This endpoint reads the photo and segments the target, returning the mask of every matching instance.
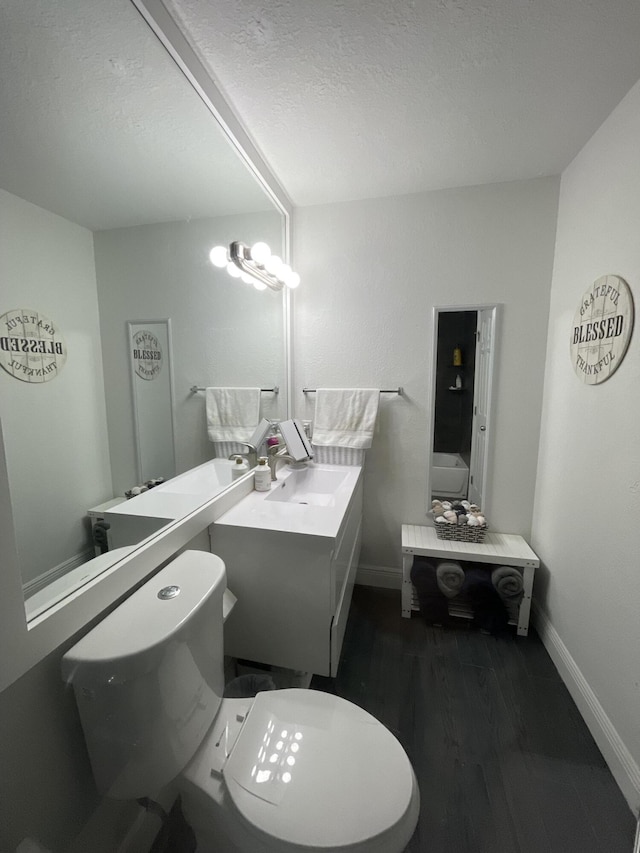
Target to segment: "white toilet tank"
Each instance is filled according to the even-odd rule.
[[[65,654],[62,661],[63,679],[73,685],[96,783],[101,793],[124,800],[150,795],[172,780],[192,758],[217,713],[224,692],[223,599],[227,581],[223,560],[208,552],[186,551],[146,582]]]

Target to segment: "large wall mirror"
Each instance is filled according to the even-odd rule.
[[[9,490],[22,581],[28,598],[58,586],[80,566],[85,579],[94,553],[88,509],[123,494],[138,482],[127,323],[170,321],[174,399],[161,408],[173,416],[173,436],[167,470],[180,473],[213,457],[215,451],[206,437],[204,395],[190,391],[193,386],[245,386],[280,389],[279,395],[265,395],[263,415],[274,419],[286,415],[285,310],[283,295],[246,286],[209,264],[208,250],[218,243],[264,241],[284,256],[284,215],[130,0],[64,0],[3,0],[0,15],[3,48],[0,55],[0,314],[5,320],[0,335],[7,343],[0,373],[0,416],[8,474],[1,487]],[[34,354],[8,339],[36,340]]]

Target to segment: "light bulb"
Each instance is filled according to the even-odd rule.
[[[257,242],[251,247],[250,252],[252,260],[263,267],[267,259],[271,257],[271,251],[268,245],[264,242]]]
[[[253,284],[255,280],[253,277],[248,274],[244,272],[242,272],[240,276],[241,281],[242,281],[247,284]]]
[[[235,278],[239,278],[242,274],[241,270],[231,261],[229,261],[226,266],[226,269],[230,276]]]
[[[291,268],[287,263],[282,263],[277,274],[279,279],[285,283],[287,278],[292,272]]]
[[[209,256],[210,262],[215,266],[219,268],[224,268],[228,262],[227,248],[223,246],[216,246],[210,251]]]
[[[266,261],[264,265],[266,270],[271,274],[277,276],[279,272],[282,265],[282,261],[279,257],[275,255],[271,255]]]
[[[268,285],[256,279],[254,280],[253,281],[253,285],[255,289],[261,291],[266,289]]]
[[[284,279],[285,284],[288,288],[293,289],[297,288],[299,285],[301,280],[299,274],[293,271],[291,271]]]

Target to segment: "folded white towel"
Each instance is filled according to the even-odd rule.
[[[207,430],[209,439],[213,442],[223,442],[228,441],[245,442],[250,439],[259,421],[260,395],[260,388],[253,388],[207,387],[205,393]]]
[[[363,466],[366,450],[358,448],[338,447],[325,446],[319,447],[311,442],[314,448],[314,462],[321,464],[327,464],[349,466]]]
[[[371,446],[379,402],[380,389],[317,389],[313,433],[313,444],[320,446],[347,447],[367,449]]]

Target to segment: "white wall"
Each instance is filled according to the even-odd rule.
[[[279,214],[267,212],[215,219],[177,222],[100,232],[95,235],[97,274],[114,487],[118,494],[136,484],[131,391],[126,334],[126,321],[171,318],[173,341],[173,369],[175,382],[176,458],[177,474],[213,457],[213,446],[207,441],[203,394],[190,394],[192,385],[255,386],[270,388],[278,384],[282,391],[277,399],[271,395],[262,395],[264,417],[284,416],[286,400],[282,295],[269,290],[259,292],[211,266],[207,256],[211,247],[239,239],[249,244],[264,239],[277,252],[282,243],[282,221]]]
[[[69,349],[65,366],[53,380],[35,385],[16,380],[0,369],[0,408],[7,451],[13,511],[23,582],[33,579],[48,569],[82,553],[90,544],[85,510],[111,496],[111,476],[108,453],[92,232],[0,189],[0,279],[3,285],[0,313],[20,307],[42,312],[59,328]]]
[[[637,810],[640,802],[640,567],[637,522],[640,514],[640,341],[636,329],[625,359],[612,378],[598,386],[585,385],[575,376],[569,357],[569,339],[574,313],[585,290],[602,274],[614,273],[628,281],[638,306],[640,297],[640,83],[636,85],[562,175],[550,310],[541,437],[532,542],[544,564],[536,584],[547,645],[561,668],[572,676],[574,694],[632,806]]]
[[[431,313],[434,306],[496,302],[504,304],[498,354],[491,525],[529,536],[534,492],[549,294],[556,220],[558,180],[541,179],[528,182],[501,184],[299,209],[294,218],[294,263],[303,278],[294,302],[294,410],[301,416],[313,418],[314,396],[304,401],[302,387],[405,387],[406,397],[383,396],[373,446],[367,453],[365,473],[364,536],[361,563],[372,567],[400,568],[400,532],[402,523],[424,524],[427,503],[426,480],[430,446],[428,402],[432,364]]]

